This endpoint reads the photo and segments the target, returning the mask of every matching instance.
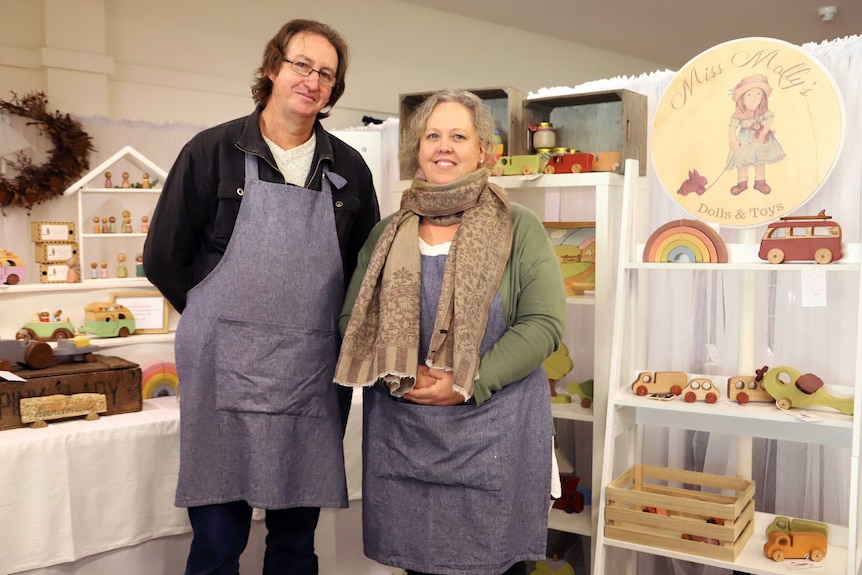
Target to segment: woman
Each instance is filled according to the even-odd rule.
[[[346,330],[334,380],[342,385],[368,385],[364,395],[363,519],[365,554],[379,562],[407,569],[409,574],[490,575],[525,573],[524,561],[544,559],[551,479],[552,437],[549,390],[542,363],[559,345],[564,331],[565,297],[559,266],[540,221],[527,209],[509,202],[505,190],[488,182],[489,171],[482,166],[493,150],[493,118],[484,103],[471,92],[449,90],[429,97],[414,114],[402,140],[402,156],[418,177],[404,194],[399,211],[377,224],[361,252],[342,313],[341,328]]]

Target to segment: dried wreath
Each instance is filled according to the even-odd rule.
[[[7,207],[23,207],[28,210],[35,205],[62,195],[66,188],[83,175],[89,168],[89,153],[94,150],[90,137],[83,129],[80,123],[59,112],[50,113],[46,110],[47,100],[43,92],[30,93],[20,98],[13,92],[13,98],[9,101],[0,100],[0,110],[28,119],[27,125],[37,125],[42,134],[47,134],[53,144],[53,149],[49,152],[47,161],[40,165],[34,165],[28,156],[20,151],[12,165],[18,175],[11,179],[0,175],[0,212]]]

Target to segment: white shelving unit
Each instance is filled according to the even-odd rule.
[[[623,188],[639,176],[636,161],[632,167],[627,165],[625,175],[607,172],[597,172],[577,174],[549,174],[491,177],[490,181],[506,189],[511,200],[529,208],[545,222],[596,221],[596,283],[594,293],[568,298],[569,324],[565,340],[575,363],[590,363],[593,368],[591,376],[594,381],[594,401],[588,409],[578,403],[551,405],[554,419],[586,422],[593,427],[593,442],[588,447],[591,451],[591,477],[581,477],[581,486],[591,488],[593,496],[581,513],[569,514],[562,510],[551,509],[548,528],[591,537],[591,546],[595,545],[598,521],[596,500],[602,481],[601,468],[610,359],[611,327],[613,323],[613,303],[620,222]],[[579,334],[583,328],[571,318],[587,318],[594,327],[591,334]],[[590,340],[589,346],[580,347],[571,344],[576,333]],[[400,181],[394,189],[403,191],[410,185],[410,181]],[[395,197],[395,205],[400,204],[400,197]]]
[[[743,407],[726,399],[726,378],[736,375],[754,375],[755,364],[753,339],[755,318],[764,311],[757,308],[756,291],[765,287],[768,274],[799,274],[800,270],[812,270],[814,263],[771,264],[758,258],[754,230],[741,230],[742,244],[728,245],[729,263],[645,263],[640,260],[650,230],[646,229],[647,203],[656,199],[628,185],[623,196],[617,292],[615,302],[608,399],[604,437],[598,516],[599,526],[594,573],[636,573],[636,552],[658,555],[754,575],[788,573],[787,567],[764,556],[765,529],[775,516],[757,511],[753,534],[735,561],[723,561],[604,536],[606,485],[636,463],[643,462],[644,426],[731,434],[737,438],[737,472],[742,478],[751,479],[751,437],[755,437],[848,448],[850,485],[848,525],[829,524],[828,551],[817,573],[857,575],[862,558],[859,529],[860,517],[859,488],[860,418],[825,409],[814,412],[823,420],[804,422],[769,403],[749,403]],[[674,333],[663,334],[650,325],[650,295],[650,279],[686,278],[703,273],[725,277],[727,286],[739,289],[740,307],[736,324],[727,330],[738,334],[738,372],[712,376],[723,397],[716,404],[686,403],[681,399],[659,402],[633,393],[630,386],[640,371],[671,371],[674,366],[646,365],[649,339],[656,345],[673,345]],[[851,286],[857,312],[856,333],[821,332],[837,338],[855,338],[857,348],[862,342],[862,271],[859,244],[846,244],[843,260],[819,267],[830,281]],[[846,360],[840,372],[847,380],[837,383],[847,396],[852,388],[855,406],[862,405],[862,356]],[[803,369],[806,357],[776,358],[775,365],[795,365]]]
[[[118,281],[135,279],[136,264],[135,258],[142,250],[146,233],[142,226],[142,216],[151,218],[167,172],[130,146],[126,146],[64,190],[64,196],[77,195],[77,227],[79,239],[79,256],[82,283],[101,282],[106,278],[90,278],[90,263],[107,263],[111,279],[115,278],[118,264],[117,254],[122,253],[126,255],[125,266],[128,272],[128,278],[116,278]],[[105,187],[105,172],[112,172],[112,182],[121,183],[123,172],[130,172],[130,179],[138,180],[146,172],[156,186],[152,188],[139,188]],[[110,233],[94,232],[93,218],[115,217],[115,231]],[[127,209],[131,215],[131,232],[123,232],[122,212]],[[131,173],[130,166],[141,173]]]

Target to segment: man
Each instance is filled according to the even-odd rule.
[[[293,19],[268,42],[252,91],[257,107],[253,114],[201,132],[184,147],[166,180],[143,250],[146,275],[182,315],[176,334],[175,353],[181,388],[181,453],[176,505],[187,507],[194,534],[185,573],[238,573],[238,560],[247,542],[253,506],[266,510],[265,574],[313,575],[318,572],[313,542],[320,508],[348,506],[341,439],[351,396],[331,383],[339,345],[337,325],[346,285],[356,265],[356,255],[380,215],[370,171],[359,153],[325,131],[320,123],[343,93],[349,50],[339,34],[323,23]]]

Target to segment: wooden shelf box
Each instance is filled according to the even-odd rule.
[[[527,126],[522,119],[523,103],[526,98],[526,94],[512,87],[494,87],[496,88],[473,89],[469,90],[483,100],[489,107],[495,120],[495,126],[500,133],[504,146],[504,154],[509,155],[510,147],[519,145],[527,133]],[[399,95],[399,119],[400,135],[403,135],[409,120],[413,115],[417,107],[427,98],[439,90],[429,92],[413,93]],[[400,168],[400,179],[405,180],[412,179],[413,174],[406,174],[403,164]]]
[[[697,472],[636,464],[606,487],[605,538],[619,540],[727,561],[735,561],[749,539],[754,528],[754,501],[755,485],[753,481]]]
[[[616,173],[623,173],[626,159],[638,159],[640,176],[646,175],[647,131],[647,96],[628,90],[616,90],[528,99],[523,102],[523,126],[536,125],[540,122],[552,122],[556,135],[556,146],[574,148],[595,154],[602,152],[621,152],[621,161]],[[532,154],[529,139],[525,130],[522,137],[514,141],[509,155]]]

